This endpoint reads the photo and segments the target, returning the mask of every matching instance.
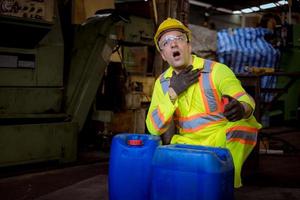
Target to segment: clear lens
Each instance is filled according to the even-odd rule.
[[[159,45],[160,49],[164,49],[165,48],[170,47],[170,46],[173,41],[180,42],[187,42],[187,40],[186,35],[180,35],[176,36],[172,35],[169,35],[167,36],[162,40],[159,42]]]

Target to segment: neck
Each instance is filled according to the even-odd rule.
[[[190,60],[188,64],[186,65],[180,66],[182,67],[173,68],[173,70],[174,70],[176,74],[178,74],[184,69],[188,66],[193,64],[194,57],[191,55],[190,58]]]
[[[178,74],[187,66],[184,67],[174,69],[176,68],[173,68],[173,69],[177,75]]]

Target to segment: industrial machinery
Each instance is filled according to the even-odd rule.
[[[41,16],[37,18],[33,15],[27,16],[23,12],[21,16],[7,15],[7,10],[2,10],[0,14],[0,23],[1,27],[0,40],[0,158],[0,167],[49,161],[70,162],[75,161],[77,157],[77,136],[83,126],[104,73],[115,45],[114,25],[122,19],[117,15],[110,12],[98,15],[90,19],[76,29],[70,64],[68,67],[64,66],[64,41],[56,1],[39,1],[39,8],[48,10],[43,12],[47,18]],[[22,5],[18,4],[16,13],[22,12]]]

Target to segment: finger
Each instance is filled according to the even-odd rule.
[[[234,110],[225,110],[225,112],[223,113],[225,117],[230,117],[236,114],[236,111]]]
[[[230,121],[236,121],[242,119],[243,116],[241,112],[236,108],[231,110],[230,110],[223,113],[226,118]]]
[[[195,81],[193,80],[198,80],[198,79],[200,75],[200,71],[194,71],[196,72],[192,71],[194,72],[189,74],[189,79]]]
[[[239,120],[240,119],[234,117],[227,120],[231,121],[229,122],[234,122]]]
[[[237,114],[235,113],[224,113],[224,116],[230,121],[237,121],[239,118]]]
[[[239,113],[236,114],[231,116],[230,115],[229,121],[237,121],[241,119],[242,119],[242,115],[241,117]]]
[[[186,67],[183,71],[183,73],[187,73],[191,71],[193,67],[194,66],[190,65]]]
[[[198,77],[193,77],[195,78],[191,78],[189,81],[189,82],[194,83],[199,81]]]
[[[194,74],[198,76],[200,76],[201,72],[199,69],[194,70],[192,71],[193,73]]]
[[[229,103],[225,106],[225,110],[235,109],[237,109],[235,108],[239,106],[239,102],[236,100],[232,98],[233,99],[229,100]]]
[[[189,71],[193,69],[193,65],[189,65],[187,68],[188,72]]]
[[[230,102],[226,104],[224,108],[224,112],[227,112],[233,109],[234,108],[234,104],[233,106],[232,102]]]
[[[239,109],[238,105],[234,104],[227,104],[224,109],[224,112],[228,112],[233,114],[238,113],[239,113]]]
[[[192,77],[197,76],[195,77],[200,76],[200,72],[201,74],[200,70],[196,69],[198,70],[194,70],[187,73],[187,74],[188,77]]]
[[[237,115],[235,114],[239,113],[239,108],[235,106],[234,106],[230,108],[227,106],[229,105],[225,106],[224,113],[227,113],[229,115]]]

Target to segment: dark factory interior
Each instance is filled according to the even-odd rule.
[[[125,0],[0,0],[0,200],[7,200],[188,200],[300,200],[300,23],[300,0],[273,1],[269,0]],[[193,56],[228,67],[255,104],[255,109],[248,115],[257,121],[257,136],[251,150],[247,155],[241,171],[242,187],[234,187],[237,160],[231,158],[232,150],[224,146],[197,145],[188,150],[190,142],[175,142],[175,136],[181,137],[185,122],[184,109],[175,108],[169,121],[165,114],[172,106],[179,105],[183,97],[175,90],[175,101],[170,91],[172,81],[182,73],[176,75],[176,65],[172,66],[167,58],[167,48],[175,44],[190,45]],[[185,39],[167,35],[180,30],[174,27],[169,30],[162,30],[156,42],[156,35],[168,17],[176,19],[182,22],[178,27],[186,26],[191,32],[190,37],[186,31]],[[172,67],[174,71],[169,83],[168,95],[159,98],[158,92],[164,91],[164,77]],[[171,124],[169,129],[157,128],[157,118],[151,117],[155,111],[159,119]],[[212,173],[200,172],[206,165],[208,171],[214,170],[218,164],[213,164],[218,153],[220,169]],[[162,112],[159,107],[153,111],[152,104],[159,101],[166,107]],[[168,140],[168,133],[176,134]],[[242,112],[247,113],[247,107],[243,107]],[[220,151],[229,152],[228,157]],[[206,77],[203,72],[199,80]],[[149,148],[140,154],[142,148]],[[169,154],[174,146],[175,152]]]

